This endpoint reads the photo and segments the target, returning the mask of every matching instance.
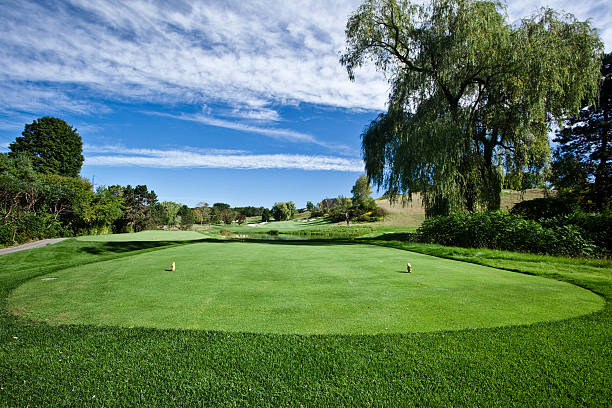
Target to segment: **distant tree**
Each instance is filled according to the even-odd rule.
[[[327,213],[337,205],[337,198],[325,198],[319,203],[318,204],[317,208],[323,212],[323,213]]]
[[[210,215],[209,222],[212,224],[217,224],[221,222],[222,221],[221,216],[221,210],[220,210],[216,207],[211,207],[210,210]]]
[[[168,226],[172,227],[173,226],[177,226],[179,223],[177,216],[182,207],[182,205],[178,203],[170,201],[165,201],[158,203],[162,210],[161,213],[161,220],[162,224]]]
[[[117,196],[111,193],[111,191],[107,188],[102,186],[98,188],[94,196],[91,204],[92,214],[90,224],[91,232],[94,233],[106,234],[111,232],[111,226],[123,215],[123,201]]]
[[[264,207],[262,207],[244,206],[246,207],[234,207],[233,210],[237,212],[241,213],[246,217],[262,216],[261,215],[264,209]]]
[[[354,213],[352,200],[341,195],[336,199],[335,205],[330,211],[330,215],[337,221],[345,221],[348,226],[351,220],[355,214]]]
[[[311,212],[315,209],[315,205],[310,201],[308,201],[306,205],[306,209]]]
[[[82,154],[82,138],[73,127],[61,119],[52,117],[42,117],[30,124],[26,124],[21,137],[17,137],[15,141],[9,145],[10,156],[14,156],[19,153],[25,153],[31,158],[33,167],[37,172],[72,177],[78,177],[84,158]]]
[[[220,211],[222,210],[229,209],[232,207],[229,204],[225,203],[214,203],[212,207]]]
[[[223,222],[228,225],[232,224],[235,218],[235,214],[232,210],[228,208],[223,208],[225,209],[220,210],[220,216]]]
[[[269,222],[271,218],[271,213],[269,209],[265,208],[263,209],[261,216],[261,221],[264,222]]]
[[[555,189],[560,192],[565,193],[573,191],[577,192],[581,192],[585,190],[589,183],[590,170],[588,165],[580,158],[570,152],[564,153],[559,148],[555,150],[554,159],[551,168],[550,182]]]
[[[369,181],[366,175],[362,174],[357,180],[351,191],[353,195],[352,200],[352,205],[355,211],[359,213],[367,211],[377,207],[372,197],[370,197],[372,192]]]
[[[274,218],[277,221],[286,220],[287,218],[288,210],[285,202],[276,202],[273,206],[271,210],[271,214]]]
[[[271,213],[275,220],[280,221],[289,220],[294,218],[297,213],[297,210],[294,203],[292,201],[288,202],[276,202],[272,208]]]
[[[202,208],[200,207],[196,207],[192,209],[192,211],[194,218],[194,222],[201,225],[203,222],[203,215]]]
[[[286,203],[287,205],[288,211],[289,209],[288,219],[293,219],[298,213],[297,209],[293,201],[290,201]]]
[[[54,221],[60,220],[64,227],[78,234],[88,232],[88,228],[94,217],[92,205],[95,195],[92,189],[91,183],[87,180],[76,177],[68,177],[55,174],[42,174],[40,177],[45,187],[42,196],[43,211],[52,215]]]
[[[556,135],[554,141],[558,143],[559,147],[555,153],[553,167],[553,182],[560,187],[568,188],[573,185],[575,189],[588,187],[598,209],[602,209],[608,205],[612,188],[611,136],[612,120],[612,53],[604,55],[601,66],[601,77],[598,102],[592,104],[588,103],[575,115],[570,115],[565,122],[563,127]],[[592,185],[585,183],[583,177],[585,172],[587,181],[592,181]]]
[[[124,210],[122,218],[115,223],[115,228],[116,232],[126,232],[133,231],[137,232],[154,227],[152,216],[152,207],[157,203],[157,196],[153,190],[149,191],[146,185],[139,185],[133,188],[129,185],[125,187],[119,186],[112,186],[108,188],[112,193],[122,197],[124,204]]]
[[[246,220],[246,218],[242,213],[238,212],[236,216],[236,221],[239,225],[243,224]]]
[[[188,230],[191,229],[194,223],[194,217],[192,209],[191,209],[186,205],[182,205],[179,210],[178,214],[180,217],[180,228],[184,230]]]
[[[508,23],[503,2],[472,0],[434,0],[422,2],[403,0],[365,0],[349,18],[346,27],[346,50],[340,58],[352,81],[358,68],[370,60],[387,76],[391,88],[386,112],[373,121],[362,134],[362,146],[367,176],[393,196],[402,193],[424,192],[427,215],[432,215],[439,211],[475,211],[482,208],[492,210],[499,209],[503,174],[537,167],[549,159],[548,130],[552,122],[559,123],[567,112],[577,111],[583,100],[593,100],[596,95],[602,44],[591,23],[578,21],[570,14],[561,15],[550,9],[541,9],[540,14],[516,24]]]

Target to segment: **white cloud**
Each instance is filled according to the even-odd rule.
[[[296,3],[283,1],[175,2],[170,6],[164,2],[72,0],[71,4],[82,11],[75,14],[72,8],[60,5],[52,10],[45,4],[24,3],[7,11],[1,41],[4,63],[0,67],[0,78],[7,80],[82,84],[102,93],[116,97],[139,98],[155,101],[205,102],[214,101],[240,106],[252,100],[270,102],[288,101],[303,102],[350,108],[382,109],[386,99],[387,85],[378,74],[364,70],[362,83],[350,83],[344,70],[338,62],[338,52],[343,48],[345,19],[355,6],[355,2],[343,1],[334,4],[321,0],[314,0]],[[33,18],[38,24],[30,24]]]
[[[97,95],[117,100],[141,100],[158,103],[172,102],[206,104],[215,103],[227,104],[237,118],[276,122],[280,117],[269,105],[309,103],[353,109],[384,109],[389,85],[370,67],[359,71],[356,83],[349,82],[345,71],[338,61],[338,52],[344,48],[344,30],[347,17],[360,4],[360,0],[306,0],[302,1],[268,0],[169,1],[75,0],[53,3],[21,0],[0,5],[0,108],[13,111],[39,111],[45,107],[83,113],[98,109],[92,102],[63,91],[66,86],[78,85]],[[534,1],[508,1],[508,14],[512,20],[531,15],[541,5],[574,13],[581,19],[590,18],[599,29],[608,51],[612,49],[612,8],[605,0],[587,0],[579,2],[564,0]],[[25,95],[15,91],[23,88]]]
[[[260,134],[266,136],[276,139],[284,140],[292,142],[311,143],[329,147],[329,145],[316,139],[312,136],[304,133],[288,129],[264,127],[260,127],[246,124],[234,121],[230,121],[216,118],[203,114],[184,114],[177,115],[160,112],[144,112],[148,114],[201,123],[206,125],[225,128],[244,132]]]
[[[130,149],[117,146],[105,146],[99,147],[87,146],[85,157],[85,166],[135,166],[159,168],[211,168],[234,169],[291,169],[337,171],[358,172],[363,172],[363,164],[362,160],[325,156],[314,156],[291,154],[265,154],[201,153],[185,150],[134,149]],[[113,154],[100,155],[91,154],[89,153],[97,152]]]

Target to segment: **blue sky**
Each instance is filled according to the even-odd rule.
[[[44,115],[58,116],[77,128],[84,141],[83,177],[95,179],[95,185],[144,184],[156,191],[160,199],[194,205],[200,201],[271,207],[274,202],[293,200],[298,206],[341,194],[347,195],[363,168],[359,137],[364,127],[384,109],[388,87],[383,77],[369,66],[359,71],[355,82],[351,82],[337,60],[344,43],[344,24],[360,1],[305,0],[301,1],[106,1],[82,0],[41,2],[0,0],[0,152],[22,132],[24,125]],[[527,16],[543,5],[575,14],[580,19],[591,19],[610,53],[612,44],[612,8],[607,1],[509,1],[508,14],[511,21]]]

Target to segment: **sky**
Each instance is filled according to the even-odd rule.
[[[99,185],[145,185],[154,190],[161,201],[174,201],[193,206],[200,202],[224,202],[234,206],[270,206],[279,201],[293,201],[302,208],[308,200],[316,203],[326,197],[347,196],[363,169],[360,135],[366,126],[384,110],[389,88],[383,76],[372,67],[363,67],[351,83],[338,55],[344,48],[346,18],[361,4],[359,0],[281,0],[171,1],[76,0],[56,1],[0,0],[0,152],[8,152],[8,145],[21,135],[25,124],[43,116],[60,117],[76,128],[83,140],[85,161],[80,175]],[[591,19],[609,53],[612,49],[612,6],[608,1],[584,0],[516,1],[506,3],[509,22],[530,16],[543,5],[575,14],[580,20]]]

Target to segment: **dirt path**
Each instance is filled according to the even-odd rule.
[[[60,242],[69,238],[56,238],[54,239],[47,239],[33,242],[13,247],[8,248],[0,249],[0,255],[31,249],[46,246]]]

